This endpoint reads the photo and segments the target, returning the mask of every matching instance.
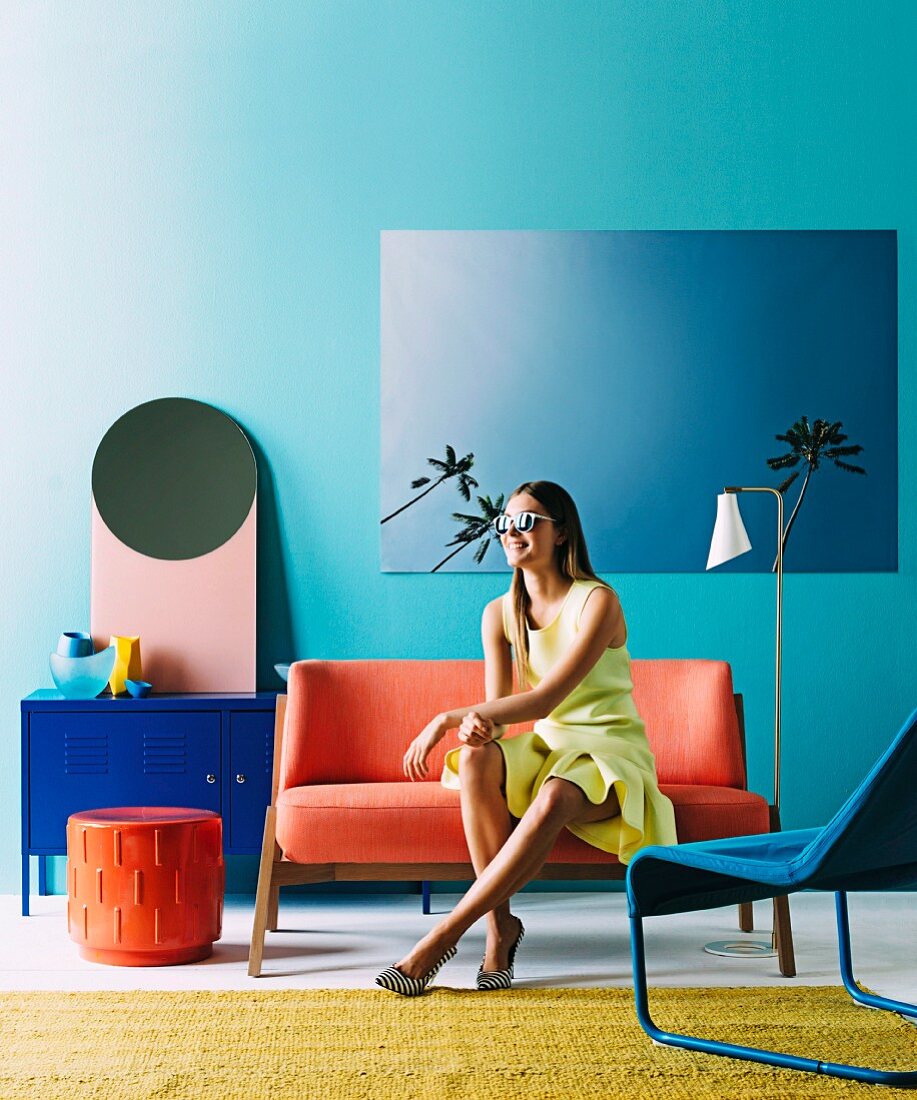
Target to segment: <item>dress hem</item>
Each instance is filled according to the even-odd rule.
[[[668,840],[664,839],[665,828],[650,831],[652,835],[648,836],[645,823],[648,804],[646,798],[638,808],[633,805],[633,797],[627,781],[621,778],[607,779],[599,772],[606,790],[598,801],[594,801],[582,783],[557,768],[565,761],[560,761],[548,771],[532,790],[531,797],[525,806],[511,793],[510,762],[503,746],[515,739],[496,741],[503,753],[507,776],[505,798],[509,812],[517,820],[522,817],[545,782],[550,778],[560,778],[572,783],[580,789],[590,804],[599,806],[613,789],[616,794],[621,808],[618,814],[593,822],[581,823],[571,822],[565,825],[567,831],[592,847],[616,857],[622,865],[626,865],[641,847],[658,844],[677,843],[676,839]],[[457,769],[449,758],[455,758],[460,749],[452,749],[445,756],[441,782],[447,789],[460,790],[461,784]],[[575,753],[578,758],[588,758],[598,768],[597,763],[589,751]],[[671,830],[675,836],[674,819]],[[610,833],[607,839],[601,835]]]

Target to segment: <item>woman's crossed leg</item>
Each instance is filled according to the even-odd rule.
[[[477,878],[453,911],[424,936],[397,965],[402,974],[421,979],[479,917],[488,914],[487,946],[484,969],[504,969],[507,953],[518,931],[518,920],[510,914],[509,899],[541,870],[561,830],[568,824],[594,822],[619,815],[620,807],[614,791],[599,805],[592,804],[578,785],[556,776],[547,779],[514,830],[502,788],[505,783],[505,766],[501,749],[491,743],[477,747],[463,747],[460,753],[461,799],[465,834]]]

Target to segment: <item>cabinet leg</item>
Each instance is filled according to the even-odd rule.
[[[272,885],[270,891],[269,898],[267,922],[267,930],[276,931],[278,926],[279,894],[280,887],[277,885]]]
[[[30,858],[27,853],[22,855],[22,916],[29,916],[30,912],[29,908],[30,898]]]
[[[753,903],[749,902],[745,902],[738,905],[738,922],[739,930],[743,932],[753,932]]]
[[[784,896],[774,898],[774,930],[780,973],[786,977],[796,977],[796,969],[788,897]]]

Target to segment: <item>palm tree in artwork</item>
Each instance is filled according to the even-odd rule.
[[[452,445],[447,445],[445,449],[445,461],[429,457],[427,461],[440,475],[434,479],[424,476],[414,479],[411,484],[412,489],[428,486],[424,491],[384,518],[379,522],[383,524],[396,516],[431,492],[441,483],[454,477],[458,478],[458,490],[466,501],[470,501],[472,489],[478,488],[478,482],[468,474],[474,463],[474,453],[468,453],[459,460]]]
[[[859,445],[843,445],[848,437],[841,432],[842,422],[829,422],[817,418],[810,427],[807,417],[803,416],[784,434],[775,436],[777,440],[787,443],[791,448],[786,454],[766,460],[772,470],[794,467],[805,461],[806,465],[805,479],[782,539],[784,552],[790,532],[794,524],[813,473],[818,469],[822,459],[832,460],[836,466],[849,472],[865,475],[866,471],[863,467],[843,461],[846,457],[857,455],[864,449]],[[784,495],[802,471],[796,469],[777,488]],[[776,569],[776,559],[771,570]]]
[[[504,497],[502,493],[494,502],[489,496],[477,496],[480,512],[476,515],[453,513],[452,518],[463,526],[454,539],[445,545],[457,547],[434,567],[431,572],[437,571],[447,562],[467,546],[479,541],[481,542],[474,554],[474,560],[477,564],[481,563],[491,542],[499,538],[493,526],[494,519],[503,512]]]

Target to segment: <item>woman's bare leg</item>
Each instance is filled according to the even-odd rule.
[[[460,750],[459,759],[462,819],[467,843],[476,875],[480,876],[502,848],[512,832],[512,821],[502,789],[505,783],[505,764],[502,751],[493,742],[477,747],[465,746]],[[518,934],[519,922],[511,913],[508,898],[487,912],[487,942],[484,960],[484,970],[506,969],[510,947]]]
[[[397,966],[406,975],[419,978],[425,975],[449,947],[455,943],[476,920],[504,902],[535,876],[544,864],[561,829],[571,821],[595,821],[618,815],[620,809],[616,795],[612,792],[601,806],[592,805],[578,786],[557,776],[544,783],[538,795],[496,856],[483,871],[453,911],[433,928]]]

